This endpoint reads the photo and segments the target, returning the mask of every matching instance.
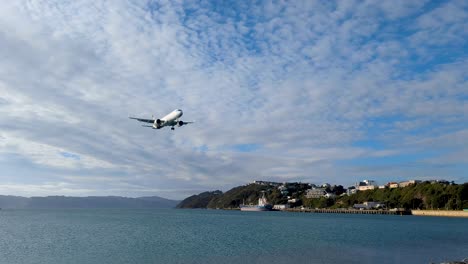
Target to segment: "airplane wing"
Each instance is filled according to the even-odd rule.
[[[156,122],[155,121],[154,119],[145,119],[133,117],[129,117],[130,119],[134,119],[141,122],[152,123]]]

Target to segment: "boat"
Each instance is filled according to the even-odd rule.
[[[273,206],[267,202],[267,200],[265,196],[265,193],[263,193],[262,197],[260,197],[258,201],[258,205],[246,205],[244,204],[240,205],[240,210],[243,211],[271,211],[273,208]]]

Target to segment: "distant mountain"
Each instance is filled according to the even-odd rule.
[[[178,203],[180,203],[180,200],[172,200],[156,196],[147,196],[145,197],[138,197],[137,199],[143,200],[151,202],[160,204],[161,205],[167,206],[167,208],[175,208]]]
[[[6,196],[0,195],[0,208],[15,208],[19,209],[48,208],[155,208],[173,208],[181,201],[171,200],[155,196],[147,197],[132,198],[116,196],[100,196],[78,197],[57,196],[37,197],[33,197],[29,198],[16,196]]]

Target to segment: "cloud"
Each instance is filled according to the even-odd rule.
[[[225,189],[257,179],[296,180],[319,182],[351,183],[361,178],[426,177],[435,166],[426,156],[433,152],[450,166],[465,166],[466,160],[449,158],[466,152],[467,94],[466,20],[466,6],[463,1],[448,1],[443,3],[395,1],[390,5],[384,2],[255,2],[235,3],[213,2],[163,2],[89,1],[57,2],[37,0],[6,3],[0,11],[0,157],[3,162],[18,160],[39,169],[14,181],[14,168],[0,173],[0,179],[8,179],[10,186],[30,186],[37,193],[48,194],[47,183],[66,183],[68,187],[60,189],[67,193],[133,195],[154,193],[177,198],[202,190]],[[184,109],[184,120],[197,122],[174,131],[146,129],[126,117],[130,115],[144,117],[161,116],[176,108]],[[360,162],[366,158],[400,160],[390,169]],[[466,174],[439,167],[437,172],[466,182]],[[450,135],[458,135],[459,146],[453,148]],[[405,165],[422,164],[416,171]],[[437,141],[438,149],[425,142]]]

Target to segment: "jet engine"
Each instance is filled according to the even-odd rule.
[[[157,118],[156,123],[158,126],[162,124],[162,122],[159,118],[158,120]]]
[[[182,121],[178,121],[178,123],[177,123],[179,127],[183,126],[185,123]]]

